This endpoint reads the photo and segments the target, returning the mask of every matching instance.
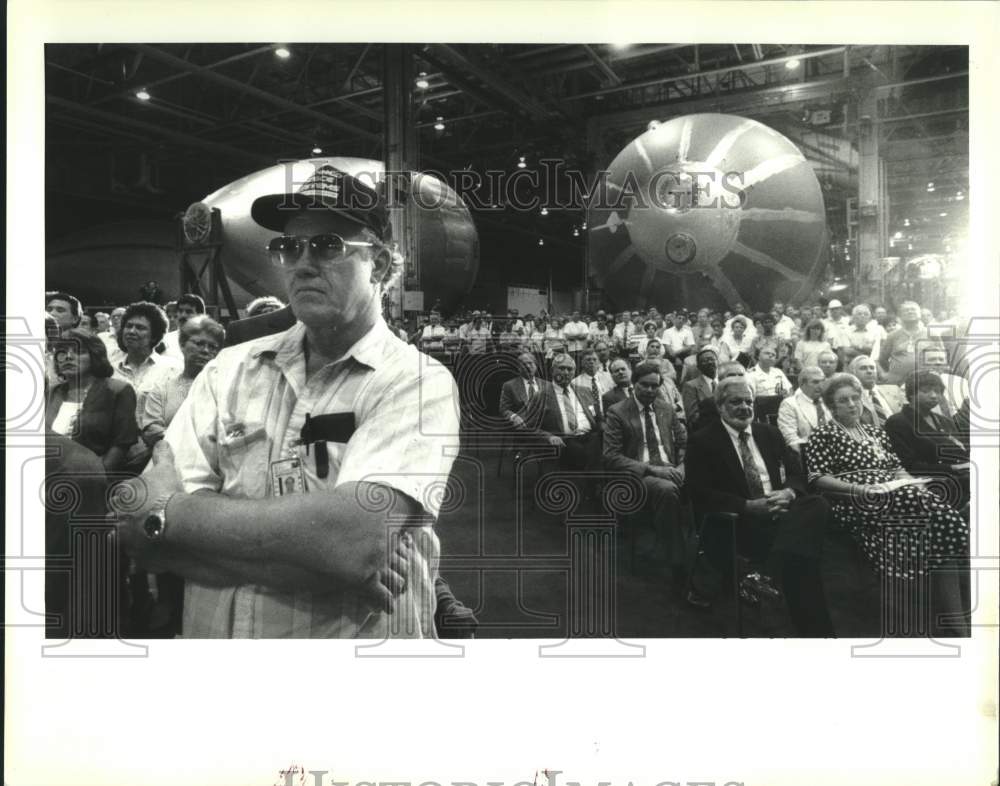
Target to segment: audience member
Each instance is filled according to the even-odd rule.
[[[721,380],[716,390],[716,404],[722,418],[690,436],[685,462],[687,487],[699,519],[714,513],[733,513],[739,516],[735,529],[702,523],[702,546],[710,563],[724,576],[731,571],[732,536],[737,537],[737,547],[757,564],[758,570],[741,580],[740,592],[745,600],[759,600],[759,593],[776,594],[768,576],[778,576],[795,632],[802,637],[826,637],[835,635],[825,599],[820,568],[829,507],[824,500],[807,494],[800,459],[789,452],[774,428],[754,421],[754,394],[743,379],[732,377]],[[689,599],[700,605],[697,595]]]
[[[814,430],[826,424],[830,419],[830,413],[821,397],[824,383],[826,378],[822,370],[816,366],[804,366],[798,377],[799,386],[795,393],[781,402],[778,412],[778,428],[786,443],[793,450],[800,451]]]
[[[46,429],[69,438],[96,454],[109,474],[124,467],[128,450],[137,441],[136,396],[131,384],[112,378],[112,370],[101,339],[72,327],[62,338],[54,342],[56,367],[62,381],[50,389],[46,408]]]
[[[657,363],[640,363],[632,373],[635,395],[612,406],[608,411],[603,434],[603,464],[607,470],[632,473],[641,481],[645,490],[645,509],[651,517],[656,538],[655,552],[661,565],[673,572],[675,583],[681,578],[680,572],[685,560],[685,552],[680,523],[680,501],[684,475],[683,462],[687,436],[684,426],[676,417],[672,409],[658,394],[662,381]]]
[[[964,611],[957,573],[946,569],[968,555],[968,529],[960,513],[917,484],[901,464],[884,429],[864,425],[860,419],[861,384],[851,374],[837,374],[824,387],[823,397],[833,416],[830,422],[814,431],[804,447],[810,481],[819,492],[829,495],[834,519],[855,537],[860,547],[875,568],[895,580],[912,581],[925,574],[931,584],[931,629],[936,634],[966,632],[967,621],[940,623],[940,615],[957,615],[960,620]],[[896,529],[895,537],[887,537],[887,528]],[[918,528],[926,537],[915,536]]]

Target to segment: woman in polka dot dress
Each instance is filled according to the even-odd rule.
[[[862,386],[851,374],[835,374],[828,381],[822,396],[834,419],[812,432],[805,446],[805,456],[810,482],[827,496],[835,521],[852,533],[868,560],[880,571],[892,578],[912,580],[932,568],[968,556],[968,528],[960,513],[940,498],[920,485],[896,486],[895,481],[911,478],[892,449],[888,435],[881,429],[860,423]],[[937,613],[959,612],[961,608],[958,574],[938,570],[934,575],[934,603]],[[888,533],[886,526],[897,525]]]

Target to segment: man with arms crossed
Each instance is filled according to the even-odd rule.
[[[380,314],[381,294],[402,265],[392,246],[387,207],[366,184],[328,165],[322,167],[294,194],[276,194],[255,199],[251,212],[254,220],[277,234],[269,246],[272,262],[281,267],[297,323],[286,331],[223,350],[200,375],[157,449],[154,467],[132,489],[139,502],[122,517],[118,532],[138,558],[156,569],[175,571],[186,578],[183,629],[184,637],[369,637],[432,636],[439,543],[431,525],[438,512],[437,494],[429,492],[447,478],[453,460],[443,451],[458,432],[457,391],[447,370],[392,334]],[[401,538],[391,537],[389,522],[407,524]]]

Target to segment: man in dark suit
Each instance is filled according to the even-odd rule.
[[[517,430],[537,427],[537,419],[541,413],[541,404],[544,399],[544,381],[537,378],[537,369],[533,353],[523,351],[518,357],[519,376],[505,382],[501,389],[499,408],[500,415],[508,421]]]
[[[685,461],[687,485],[699,519],[707,513],[738,513],[737,536],[739,550],[774,570],[780,579],[794,628],[799,636],[821,637],[834,635],[821,579],[820,562],[830,506],[819,496],[807,495],[800,459],[787,449],[781,435],[771,426],[754,422],[754,395],[744,378],[734,377],[721,380],[714,395],[721,419],[690,435]],[[707,527],[703,521],[702,544],[710,561],[719,570],[726,571],[732,546],[728,527]],[[758,588],[768,589],[766,577],[758,577]]]
[[[595,404],[589,390],[572,385],[571,382],[576,372],[576,365],[570,354],[562,353],[555,356],[552,361],[552,383],[545,386],[538,432],[549,444],[560,448],[560,463],[567,469],[595,468],[597,464],[599,445],[596,439],[598,425]]]
[[[632,375],[635,395],[615,404],[607,411],[603,437],[603,461],[606,469],[631,473],[641,480],[646,493],[645,511],[651,515],[658,548],[662,553],[663,566],[671,565],[675,579],[679,579],[684,553],[679,523],[680,490],[684,480],[683,460],[687,437],[686,430],[669,404],[658,394],[662,380],[661,365],[655,361],[638,364]]]
[[[696,366],[701,375],[684,383],[681,392],[688,428],[695,429],[702,413],[701,401],[713,402],[718,362],[716,350],[708,346],[699,351],[696,357]]]
[[[609,368],[615,387],[601,396],[605,412],[617,403],[630,399],[633,393],[632,380],[632,370],[627,360],[620,358],[610,362]]]

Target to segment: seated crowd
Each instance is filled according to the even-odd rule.
[[[714,570],[727,571],[734,546],[750,556],[754,568],[740,586],[740,597],[749,602],[782,590],[797,636],[834,636],[820,575],[824,532],[833,524],[849,530],[874,568],[904,582],[967,557],[968,549],[968,438],[957,423],[968,414],[967,384],[951,371],[946,344],[937,335],[954,323],[906,301],[893,316],[885,308],[831,302],[801,309],[775,302],[768,312],[748,315],[740,303],[722,314],[711,309],[556,315],[492,315],[475,311],[445,320],[436,310],[408,324],[390,319],[395,334],[432,356],[451,359],[456,374],[468,356],[506,355],[517,372],[498,390],[497,412],[517,440],[557,448],[559,466],[569,471],[596,470],[636,477],[644,490],[644,514],[656,536],[655,561],[690,605],[710,609],[711,601],[692,585],[682,525],[686,510],[702,530],[701,548]],[[48,344],[46,427],[51,440],[64,447],[57,460],[60,473],[80,469],[109,483],[142,471],[196,377],[226,344],[226,328],[208,315],[202,298],[186,293],[164,308],[146,299],[105,312],[87,313],[77,298],[63,291],[46,293]],[[175,576],[147,574],[126,563],[120,577],[127,602],[120,631],[132,636],[171,636],[179,632],[181,587]],[[940,570],[931,587],[936,609],[958,612],[968,607],[959,582],[948,583]],[[926,525],[927,538],[886,546],[885,525],[917,520]],[[65,522],[54,517],[46,534],[51,550],[68,553]],[[737,516],[736,541],[701,523],[725,513]],[[280,300],[265,296],[248,305],[246,317],[283,308]],[[51,584],[50,608],[58,614],[65,589]]]

